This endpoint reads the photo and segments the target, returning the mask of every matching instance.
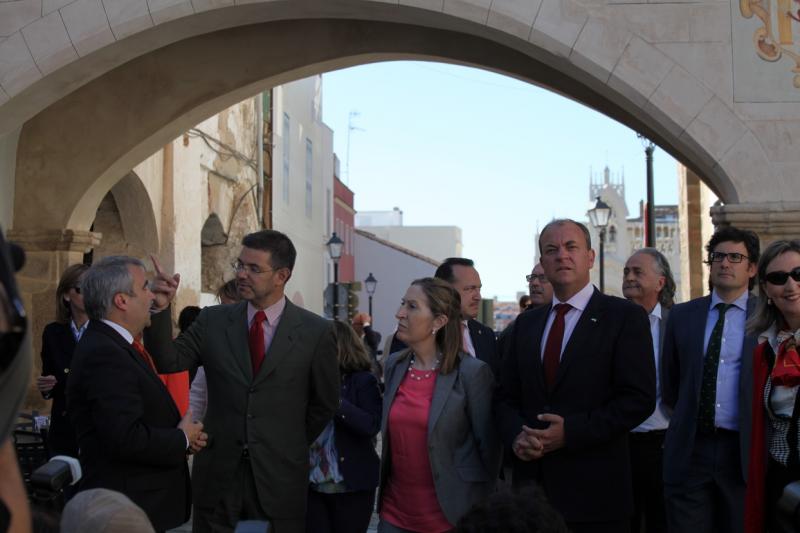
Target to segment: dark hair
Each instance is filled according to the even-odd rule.
[[[647,247],[638,250],[633,254],[641,253],[645,254],[653,258],[660,275],[664,276],[665,280],[664,286],[659,293],[658,301],[663,307],[670,308],[674,303],[674,297],[676,290],[676,284],[674,280],[668,260],[661,252],[654,248]]]
[[[710,255],[720,243],[726,242],[743,243],[747,251],[748,259],[749,263],[755,264],[759,262],[760,249],[759,238],[755,232],[741,229],[731,226],[725,226],[720,228],[713,234],[705,248],[708,256]],[[748,285],[748,290],[752,290],[756,282],[756,278],[750,278]],[[712,289],[711,282],[709,279],[709,288]]]
[[[466,258],[451,257],[445,259],[437,268],[435,272],[434,277],[445,281],[452,284],[455,280],[455,276],[453,272],[453,266],[457,265],[467,267],[474,267],[474,261]]]
[[[234,278],[229,280],[218,287],[216,295],[221,304],[223,299],[224,298],[233,301],[240,301],[241,297],[238,292],[236,279]]]
[[[483,501],[475,505],[459,520],[454,532],[459,533],[568,533],[569,531],[562,517],[548,502],[541,488],[534,485],[529,485],[515,493],[505,490],[493,493]]]
[[[447,282],[441,279],[428,277],[415,280],[410,284],[420,288],[426,297],[427,303],[434,317],[443,314],[448,320],[447,324],[436,332],[435,340],[437,348],[442,353],[442,359],[440,369],[441,374],[447,374],[455,369],[459,361],[462,348],[461,301],[459,293]]]
[[[63,324],[68,324],[71,319],[71,310],[64,297],[70,289],[79,286],[80,278],[90,267],[84,264],[75,264],[66,268],[62,274],[56,290],[56,321]]]
[[[584,235],[586,243],[587,249],[591,249],[591,235],[586,225],[572,219],[565,218],[561,219],[554,219],[545,225],[539,234],[538,244],[540,255],[542,250],[541,243],[541,239],[545,232],[553,226],[562,226],[568,224],[572,224],[578,227]]]
[[[519,300],[519,306],[520,308],[524,308],[531,304],[531,297],[528,295],[522,295]]]
[[[274,230],[263,230],[243,236],[242,245],[246,247],[263,251],[270,253],[270,262],[273,269],[287,268],[291,271],[293,270],[297,254],[294,246],[289,237],[282,233]]]
[[[765,250],[758,263],[757,275],[761,296],[757,301],[755,309],[746,324],[747,331],[753,335],[757,335],[765,331],[773,324],[777,322],[779,327],[784,327],[784,318],[780,310],[774,305],[769,302],[765,292],[765,277],[768,265],[775,259],[784,253],[793,252],[800,254],[800,239],[792,240],[778,240],[771,243]]]
[[[201,308],[197,306],[186,306],[180,311],[178,319],[178,326],[181,333],[187,330],[195,320],[200,313],[201,312]]]
[[[372,360],[370,356],[367,352],[364,344],[355,331],[347,322],[338,321],[333,321],[337,352],[337,357],[341,374],[346,374],[361,371],[370,371],[372,368]]]

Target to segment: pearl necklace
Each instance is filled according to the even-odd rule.
[[[417,375],[411,371],[413,370],[417,370],[413,368],[415,361],[415,356],[413,353],[412,355],[408,369],[409,377],[417,381],[421,381],[424,379],[428,379],[432,377],[437,370],[440,362],[438,356],[435,361],[434,366],[430,369],[425,371],[421,370],[417,371],[422,373],[422,375]]]

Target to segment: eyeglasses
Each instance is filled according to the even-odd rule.
[[[533,281],[537,280],[541,283],[544,283],[549,282],[544,274],[530,274],[525,276],[528,283],[530,283]]]
[[[800,267],[797,267],[789,272],[781,271],[775,271],[764,274],[764,280],[768,283],[779,286],[784,285],[790,277],[796,282],[800,283]]]
[[[273,272],[276,270],[271,268],[263,269],[257,265],[253,264],[245,264],[238,260],[230,264],[233,269],[235,273],[239,273],[245,271],[251,274],[255,275],[268,272]]]
[[[710,252],[708,256],[708,263],[721,262],[727,257],[730,263],[741,263],[745,259],[750,259],[748,256],[743,254],[734,252],[730,253],[720,252]]]

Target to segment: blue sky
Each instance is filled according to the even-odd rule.
[[[632,216],[638,215],[638,202],[645,197],[645,165],[642,145],[634,131],[599,113],[545,89],[486,71],[447,64],[403,61],[360,66],[323,75],[323,119],[334,131],[334,148],[341,161],[341,177],[355,193],[356,210],[389,210],[396,206],[404,212],[404,225],[456,225],[463,229],[463,256],[474,259],[482,278],[485,298],[513,299],[518,291],[526,290],[524,276],[532,268],[535,229],[555,217],[586,218],[590,169],[599,176],[607,163],[615,175],[624,170],[628,208]],[[657,147],[654,159],[656,204],[677,204],[677,168],[675,160]],[[353,109],[361,114],[353,123],[364,130],[351,132],[349,176],[346,172],[348,115]]]

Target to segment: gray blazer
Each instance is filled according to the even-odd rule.
[[[663,462],[664,466],[663,477],[666,484],[676,485],[684,483],[689,473],[689,466],[695,438],[703,369],[705,328],[711,300],[709,295],[672,307],[662,346],[662,401],[666,410],[671,413],[670,425],[665,438]],[[747,479],[751,430],[753,373],[752,360],[758,337],[745,334],[742,346],[740,376],[738,391],[739,414],[740,458],[743,480]],[[750,294],[747,305],[747,319],[752,315],[758,297]]]
[[[501,462],[501,448],[492,417],[492,402],[495,382],[490,366],[462,352],[460,364],[452,373],[437,376],[428,422],[428,449],[437,498],[447,520],[453,525],[476,503],[484,500],[494,489]],[[409,367],[409,348],[390,355],[385,368],[385,389],[381,430],[383,442],[378,506],[380,510],[382,492],[392,473],[388,420],[390,410],[397,391]]]

